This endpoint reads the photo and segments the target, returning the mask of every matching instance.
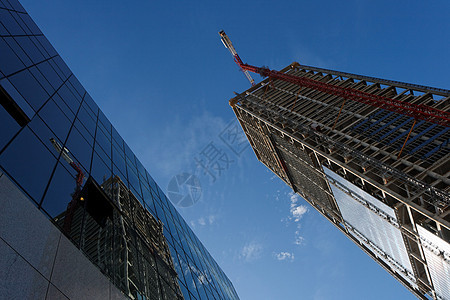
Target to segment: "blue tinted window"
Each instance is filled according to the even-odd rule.
[[[43,62],[39,64],[38,63],[37,67],[41,72],[43,75],[49,82],[52,86],[54,90],[58,89],[61,85],[63,82],[61,78],[56,72],[50,64],[49,62]]]
[[[48,54],[49,57],[53,57],[53,56],[57,55],[57,53],[54,48],[53,48],[49,42],[46,37],[42,36],[37,36],[36,38],[39,42],[40,44],[45,50]]]
[[[10,37],[4,37],[3,39],[12,50],[23,63],[25,66],[29,66],[33,63],[29,57],[23,50],[14,38]],[[11,73],[16,72],[20,70],[21,69],[16,69],[11,71]],[[5,72],[5,75],[9,75],[10,73],[6,74]]]
[[[36,112],[40,108],[49,97],[48,93],[47,93],[39,83],[32,75],[27,69],[14,75],[8,78],[15,88],[20,92],[23,97],[33,108]]]
[[[78,121],[83,125],[84,129],[88,132],[89,136],[93,138],[95,134],[96,128],[96,119],[92,119],[94,118],[88,113],[89,109],[86,109],[82,104],[82,106],[77,116]]]
[[[66,146],[74,160],[78,161],[84,169],[85,171],[89,169],[91,161],[92,146],[80,132],[75,126],[73,128],[69,135]]]
[[[68,88],[66,84],[62,85],[64,86],[61,86],[57,93],[60,96],[63,101],[70,109],[75,115],[80,105],[80,102],[75,98],[73,94]]]
[[[16,41],[25,52],[32,61],[35,64],[45,59],[45,58],[39,50],[34,44],[29,37],[25,36],[21,37],[15,37]]]
[[[42,32],[40,30],[32,20],[28,14],[18,14],[18,15],[27,27],[30,33],[30,34],[35,35],[42,34]]]
[[[9,114],[1,105],[0,108],[0,129],[1,127],[0,134],[0,151],[10,140],[18,131],[21,128],[15,120]]]
[[[55,157],[44,146],[30,130],[26,126],[22,131],[13,141],[0,156],[0,163],[9,173],[35,201],[39,202],[48,183],[52,170],[56,163]]]
[[[34,111],[31,106],[27,103],[20,93],[16,90],[16,88],[12,86],[8,79],[4,78],[5,79],[0,80],[0,84],[7,94],[20,108],[27,116],[30,120],[34,115]]]
[[[0,69],[3,74],[8,75],[25,67],[24,63],[23,63],[9,46],[3,38],[0,38]]]
[[[64,162],[64,166],[59,163],[57,167],[51,181],[47,192],[43,200],[42,204],[42,208],[48,213],[51,218],[54,218],[66,211],[68,203],[71,201],[72,195],[75,190],[76,186],[76,181],[75,177],[78,173],[70,167],[68,163]]]
[[[71,120],[68,119],[55,103],[52,99],[40,110],[39,114],[41,117],[55,134],[54,137],[59,139],[60,143],[63,143],[66,139],[68,133],[71,126]],[[50,139],[52,136],[46,138]]]
[[[26,33],[25,32],[13,17],[12,13],[9,11],[5,10],[1,9],[3,10],[0,10],[0,20],[1,22],[6,28],[9,32],[10,35],[23,35]]]
[[[111,171],[109,163],[102,160],[100,156],[96,153],[94,151],[92,166],[91,172],[91,176],[96,180],[96,182],[100,184],[104,182],[104,181],[112,176],[112,171]]]

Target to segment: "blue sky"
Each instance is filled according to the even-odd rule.
[[[43,1],[21,0],[24,6],[75,74],[159,184],[165,190],[172,177],[183,172],[192,172],[196,157],[211,143],[230,157],[230,164],[214,182],[204,174],[199,174],[203,189],[202,198],[194,206],[178,209],[231,280],[241,299],[415,299],[407,290],[302,200],[292,195],[287,187],[258,161],[249,147],[238,157],[221,141],[220,134],[235,117],[228,103],[234,91],[241,92],[250,86],[221,42],[217,32],[223,28],[229,35],[243,60],[254,65],[280,69],[294,61],[304,64],[419,84],[448,88],[448,78],[450,45],[448,15],[450,5],[448,1],[326,1],[259,1],[255,2],[173,1],[71,1],[53,0]]]

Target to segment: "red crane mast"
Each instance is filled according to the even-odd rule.
[[[450,127],[450,113],[425,105],[420,105],[406,102],[368,93],[351,88],[346,88],[325,83],[308,78],[295,76],[263,67],[256,67],[243,62],[232,45],[230,40],[223,30],[219,32],[222,41],[226,48],[230,51],[233,56],[235,61],[244,72],[248,71],[259,74],[264,77],[268,77],[272,79],[278,79],[298,85],[302,87],[309,88],[350,100],[366,104],[400,114],[412,117],[416,120],[422,120],[447,127]]]

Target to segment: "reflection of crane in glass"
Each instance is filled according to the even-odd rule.
[[[81,201],[84,201],[83,197],[80,196],[81,192],[81,189],[85,175],[81,168],[79,164],[75,163],[69,154],[69,150],[65,147],[62,147],[54,138],[51,138],[50,141],[57,152],[60,153],[62,158],[77,172],[76,177],[76,185],[75,190],[72,195],[72,198],[67,207],[67,208],[64,220],[64,224],[63,229],[66,234],[70,234],[72,220],[75,210]]]

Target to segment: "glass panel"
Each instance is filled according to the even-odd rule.
[[[100,109],[99,114],[99,118],[100,124],[101,124],[103,129],[105,129],[105,132],[109,133],[110,136],[111,134],[111,124],[102,111]]]
[[[125,152],[127,159],[131,162],[134,167],[135,165],[135,156],[131,149],[129,147],[125,142],[124,144]]]
[[[84,107],[81,107],[77,116],[78,121],[82,124],[85,130],[89,133],[90,137],[94,138],[96,126],[96,121],[95,121]],[[81,128],[80,126],[77,127]]]
[[[144,185],[142,188],[143,196],[143,198],[147,208],[154,217],[157,218],[153,203],[153,199],[150,191]]]
[[[42,34],[42,33],[37,26],[32,20],[28,14],[18,14],[18,15],[26,25],[33,36],[34,35]]]
[[[85,170],[89,169],[91,161],[92,147],[82,135],[78,129],[75,126],[70,133],[66,146],[72,157],[72,159],[77,160]]]
[[[61,77],[65,78],[69,77],[72,73],[65,63],[61,58],[62,57],[58,56],[53,59],[53,60],[56,64],[59,69],[62,72],[63,76]]]
[[[2,36],[6,35],[10,35],[9,34],[5,27],[0,23],[0,35]]]
[[[8,45],[3,38],[0,38],[0,71],[6,75],[8,75],[16,71],[24,68],[25,66],[18,57]],[[1,15],[0,18],[1,20]]]
[[[39,50],[33,43],[30,38],[26,36],[21,36],[23,37],[14,37],[17,42],[25,52],[32,61],[35,64],[45,59],[41,52]]]
[[[107,164],[110,169],[112,166],[111,154],[106,153],[98,143],[95,143],[95,150],[96,152],[105,163],[106,164]]]
[[[49,62],[44,62],[37,65],[37,67],[52,86],[53,86],[54,90],[58,89],[62,84],[63,82],[59,75],[56,72],[51,66]]]
[[[75,115],[69,107],[61,98],[58,94],[54,94],[52,98],[55,103],[61,110],[65,115],[67,117],[73,122]]]
[[[53,219],[60,215],[64,215],[68,205],[71,200],[76,187],[76,178],[72,175],[76,176],[76,172],[67,164],[69,163],[64,162],[65,166],[59,164],[58,165],[53,176],[48,190],[46,194],[42,203],[42,207],[49,215]],[[65,167],[70,168],[70,174]]]
[[[5,2],[4,4],[2,0],[0,0],[0,7],[3,7],[9,9],[13,9],[13,7],[8,3],[10,2]]]
[[[122,157],[124,154],[123,146],[124,142],[122,138],[114,127],[112,127],[112,134],[114,147],[115,145],[121,152]]]
[[[136,174],[130,169],[128,169],[128,177],[130,185],[135,191],[136,192],[132,192],[137,196],[138,196],[142,198],[142,195],[140,186],[138,178]]]
[[[2,23],[7,29],[10,33],[10,35],[24,35],[25,33],[24,31],[15,20],[12,15],[11,12],[2,9],[1,11],[0,9],[0,19]]]
[[[52,99],[40,110],[39,114],[45,122],[56,135],[55,137],[59,139],[60,143],[63,143],[66,139],[68,133],[71,126],[71,122],[58,107]],[[42,138],[46,138],[50,139],[53,136],[47,137],[41,137]]]
[[[42,74],[39,70],[39,69],[35,67],[32,67],[28,69],[37,80],[47,93],[49,95],[53,95],[55,91],[55,90],[45,77]]]
[[[14,19],[25,32],[25,34],[30,35],[31,33],[31,32],[26,25],[23,20],[19,17],[19,13],[10,11],[12,12],[10,12]]]
[[[53,47],[49,42],[46,37],[42,36],[37,36],[36,38],[44,49],[45,49],[49,56],[49,57],[53,57],[53,56],[57,55],[57,53],[55,49]]]
[[[75,76],[74,75],[69,78],[69,81],[71,85],[75,90],[77,92],[78,96],[82,98],[85,94],[86,92],[82,85],[81,84]]]
[[[31,106],[27,103],[20,93],[15,89],[9,81],[9,80],[5,78],[1,80],[0,79],[0,84],[6,92],[11,98],[22,110],[27,116],[30,120],[34,115],[35,113]]]
[[[1,127],[0,134],[0,151],[10,140],[18,131],[21,127],[18,124],[0,104],[0,129]]]
[[[107,162],[103,161],[98,154],[94,152],[91,174],[91,175],[99,184],[103,183],[104,181],[112,176],[112,172],[107,164]]]
[[[136,157],[137,168],[139,172],[139,177],[142,182],[148,183],[148,182],[144,166],[141,163]]]
[[[117,167],[119,171],[120,171],[122,175],[121,177],[124,182],[127,182],[126,177],[126,168],[124,159],[122,155],[124,154],[122,153],[120,153],[114,145],[113,150],[113,160],[115,167]]]
[[[4,39],[9,47],[11,47],[12,50],[26,66],[28,66],[32,64],[32,61],[20,47],[19,45],[14,38],[10,37],[5,37],[2,39]],[[12,71],[14,72],[18,71],[21,69],[16,69]],[[9,74],[4,73],[7,75]]]
[[[94,117],[96,118],[99,110],[97,105],[95,103],[92,98],[89,94],[85,93],[84,98],[83,104],[87,106]]]
[[[35,201],[39,202],[48,183],[51,173],[56,163],[56,158],[44,146],[29,129],[27,126],[22,131],[13,141],[0,156],[0,163],[9,173]]]
[[[18,2],[20,1],[14,0],[8,0],[8,1],[11,5],[13,9],[20,12],[24,12],[24,13],[26,12],[22,5]]]
[[[96,141],[97,143],[108,156],[111,156],[111,142],[109,138],[107,137],[103,131],[102,127],[98,127],[97,130],[96,137]]]
[[[58,91],[57,93],[68,107],[69,107],[74,114],[76,114],[80,105],[80,102],[76,99],[72,93],[68,88],[66,84],[64,84]]]
[[[32,75],[27,69],[14,75],[8,78],[15,88],[19,91],[24,98],[32,107],[36,112],[40,108],[49,97],[47,93]]]

